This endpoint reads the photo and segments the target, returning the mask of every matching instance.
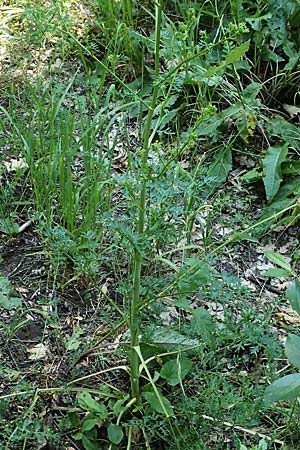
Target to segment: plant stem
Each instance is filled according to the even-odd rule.
[[[158,0],[155,4],[155,64],[154,83],[151,103],[148,109],[145,126],[143,134],[143,149],[140,176],[142,183],[140,191],[138,223],[137,230],[139,245],[142,245],[145,225],[147,195],[147,172],[148,158],[151,141],[150,137],[153,112],[156,105],[159,89],[158,79],[159,75],[160,33],[161,27],[162,5],[162,0]],[[134,253],[134,260],[133,281],[131,307],[130,323],[131,343],[130,349],[131,387],[131,392],[132,398],[139,399],[140,395],[139,380],[139,357],[134,348],[139,345],[140,323],[140,313],[139,309],[140,301],[141,273],[143,261],[143,254],[142,249],[138,246]]]

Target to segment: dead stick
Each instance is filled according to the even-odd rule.
[[[243,433],[249,434],[253,436],[257,436],[256,435],[269,441],[272,441],[272,438],[266,435],[255,430],[245,428],[225,421],[226,422],[222,422],[222,425],[232,428],[235,430],[245,432]],[[202,418],[215,422],[218,422],[218,420],[210,416],[204,415],[202,415]],[[284,442],[276,439],[274,439],[273,442],[284,446]]]

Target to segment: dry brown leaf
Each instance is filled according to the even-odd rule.
[[[293,105],[285,104],[283,104],[283,107],[288,114],[289,114],[291,118],[293,118],[300,115],[300,108]]]
[[[3,164],[6,169],[8,172],[12,172],[20,169],[27,168],[28,168],[28,164],[26,162],[23,158],[15,159],[17,158],[13,158],[9,161],[4,161]]]
[[[281,310],[277,312],[272,316],[272,320],[274,324],[278,327],[285,328],[289,326],[300,326],[300,316],[294,310],[286,308],[282,308]]]
[[[17,287],[16,286],[15,291],[21,294],[25,294],[29,293],[29,290],[27,288],[23,287]]]
[[[40,343],[26,350],[28,351],[26,352],[30,353],[29,360],[37,360],[44,359],[47,355],[49,349],[48,346],[47,346],[42,343]]]

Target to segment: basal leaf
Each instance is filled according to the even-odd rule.
[[[268,260],[272,262],[283,269],[291,273],[292,269],[290,265],[286,259],[281,255],[271,251],[267,251],[266,250],[265,255],[268,259]]]
[[[185,358],[175,359],[167,361],[163,366],[160,371],[160,376],[166,380],[172,387],[180,383],[180,381],[184,379],[192,367],[192,363],[189,359]]]
[[[122,412],[126,411],[126,404],[124,407],[124,403],[128,400],[129,396],[128,393],[124,398],[117,400],[113,407],[113,412],[115,417],[116,417]]]
[[[269,269],[263,273],[263,276],[273,278],[284,278],[289,276],[290,275],[290,271],[280,268],[271,268]]]
[[[82,438],[82,444],[85,450],[99,450],[99,443],[96,442],[91,440],[86,436],[83,433]]]
[[[84,421],[82,425],[82,432],[89,431],[93,429],[99,422],[99,418],[97,417],[87,417]]]
[[[229,173],[232,168],[232,154],[231,149],[228,147],[223,150],[223,151],[219,153],[212,163],[208,171],[208,175],[209,177],[213,177],[215,180],[215,184],[218,186],[225,181]]]
[[[208,136],[212,137],[213,141],[215,141],[219,135],[218,131],[218,127],[222,124],[222,120],[215,116],[205,120],[201,121],[198,126],[196,126],[193,130],[196,136],[202,137],[203,136]],[[190,131],[187,132],[190,133]]]
[[[263,167],[264,171],[263,180],[265,188],[267,200],[271,201],[278,191],[282,180],[281,165],[286,159],[288,151],[288,144],[283,144],[282,146],[274,147],[269,147],[266,153],[266,155],[263,161]]]
[[[10,218],[2,219],[0,217],[0,232],[4,233],[5,234],[12,235],[18,233],[19,227],[17,223],[13,221],[14,220]]]
[[[292,334],[289,334],[286,341],[285,346],[285,353],[288,359],[291,364],[299,369],[300,369],[300,337],[296,335]]]
[[[14,290],[8,278],[0,274],[0,309],[11,310],[22,306],[22,300],[20,297],[16,297],[15,294]]]
[[[163,345],[168,346],[174,347],[183,346],[194,346],[200,343],[197,339],[192,339],[176,331],[166,327],[157,327],[154,331],[153,329],[149,338],[151,341],[146,343]]]
[[[267,406],[271,404],[276,401],[283,400],[293,400],[300,396],[300,374],[291,374],[278,379],[265,389],[264,402]]]
[[[169,417],[174,416],[174,414],[172,406],[169,400],[160,393],[159,394],[159,398],[156,393],[152,392],[144,392],[144,396],[147,401],[150,405],[152,409],[159,413],[167,415]]]
[[[74,327],[73,331],[71,336],[66,339],[65,344],[66,349],[72,351],[72,350],[76,350],[80,347],[82,340],[81,336],[84,332],[84,330],[79,327]]]
[[[299,314],[300,314],[300,284],[297,280],[293,280],[290,284],[286,292],[286,296],[293,309]]]
[[[267,13],[267,14],[258,17],[252,16],[252,17],[250,16],[246,18],[245,17],[245,21],[254,29],[252,30],[258,31],[261,29],[262,25],[262,21],[265,20],[267,21],[268,19],[272,18],[272,14],[271,13]]]
[[[112,443],[117,445],[118,444],[122,441],[124,434],[121,426],[111,423],[110,423],[107,430],[108,434],[108,438]]]
[[[106,407],[101,403],[92,398],[92,396],[87,392],[84,391],[77,394],[77,398],[79,405],[82,409],[87,411],[93,413],[97,414],[98,417],[102,419],[106,419],[108,417],[108,413]]]
[[[261,175],[260,171],[256,168],[250,170],[240,177],[240,179],[244,182],[255,182],[261,179]]]

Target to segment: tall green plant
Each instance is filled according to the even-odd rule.
[[[158,96],[159,88],[158,80],[160,63],[159,64],[160,46],[161,18],[162,14],[162,0],[155,3],[155,58],[154,81],[151,104],[149,106],[144,129],[143,141],[142,158],[140,173],[140,178],[142,182],[139,194],[139,210],[137,232],[139,244],[134,253],[134,260],[133,281],[131,305],[130,324],[131,341],[130,358],[131,394],[133,398],[139,399],[140,395],[139,378],[139,356],[137,350],[139,346],[140,322],[140,311],[139,311],[141,299],[141,275],[143,260],[143,249],[142,249],[145,226],[146,209],[147,199],[146,195],[147,191],[147,177],[148,159],[149,151],[153,137],[151,134],[151,127],[154,110]]]

